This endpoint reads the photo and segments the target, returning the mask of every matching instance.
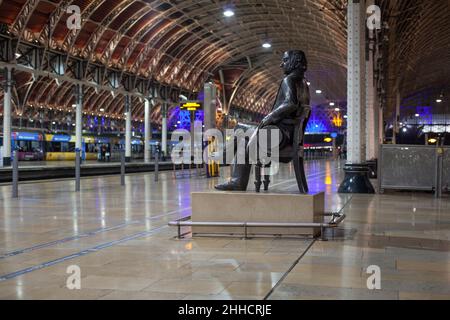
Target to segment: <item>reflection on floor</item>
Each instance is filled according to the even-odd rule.
[[[82,193],[74,193],[74,181],[60,181],[24,184],[20,187],[20,200],[11,199],[11,188],[7,186],[0,187],[0,299],[264,299],[434,299],[450,299],[450,202],[448,198],[437,200],[429,194],[400,193],[381,195],[337,195],[336,190],[342,176],[342,162],[311,161],[306,165],[312,191],[326,191],[326,211],[337,211],[347,204],[344,210],[348,217],[339,229],[334,232],[334,239],[327,242],[308,240],[284,240],[198,239],[174,240],[177,231],[166,226],[168,221],[190,214],[190,192],[212,189],[217,180],[178,174],[178,180],[170,173],[163,173],[159,183],[154,183],[153,174],[129,175],[126,187],[120,187],[120,177],[100,177],[82,180]],[[296,191],[292,168],[285,166],[274,180],[272,191]],[[366,269],[373,265],[379,266],[381,271],[381,290],[368,290]],[[66,286],[69,275],[66,268],[74,264],[81,268],[81,290],[69,290]],[[292,271],[287,273],[299,257],[303,257]]]

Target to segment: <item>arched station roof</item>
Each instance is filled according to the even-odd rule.
[[[34,45],[44,51],[62,53],[65,57],[66,75],[71,75],[69,60],[76,59],[84,62],[87,71],[90,66],[98,66],[141,77],[185,92],[199,92],[207,79],[217,78],[219,69],[226,74],[224,86],[233,105],[259,113],[267,113],[276,93],[281,73],[279,62],[282,52],[292,48],[305,50],[309,61],[308,79],[312,84],[312,89],[322,89],[323,95],[313,95],[314,103],[323,103],[328,100],[346,100],[346,0],[250,0],[230,1],[208,0],[158,0],[154,1],[132,0],[0,0],[0,28],[13,39],[13,57],[20,57],[21,45]],[[400,1],[376,1],[389,16],[383,18],[389,28],[384,30],[389,46],[382,71],[386,71],[388,80],[386,91],[388,101],[393,87],[397,86],[405,94],[428,85],[441,85],[448,82],[450,61],[448,33],[450,25],[448,1],[404,0]],[[17,69],[14,73],[17,113],[30,105],[70,112],[73,102],[73,83],[54,81],[42,74],[33,77],[26,72]],[[119,118],[123,116],[123,93],[112,95],[110,91],[88,86],[85,93],[85,113],[98,114],[100,107],[105,115]],[[71,4],[81,7],[81,30],[68,30],[66,23],[70,15],[66,11]],[[142,98],[134,97],[132,101],[134,119],[142,119],[144,110]],[[153,121],[159,122],[161,117],[158,100],[152,116]],[[223,11],[231,6],[235,13],[233,17],[224,17]],[[269,50],[262,47],[263,42],[270,42],[272,46]]]

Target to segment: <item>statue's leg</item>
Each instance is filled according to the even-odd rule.
[[[243,191],[247,190],[248,183],[250,178],[251,168],[251,162],[249,162],[249,150],[253,143],[256,143],[255,135],[245,144],[245,148],[235,150],[236,155],[231,166],[231,178],[229,182],[214,187],[219,190],[226,191]],[[238,163],[239,160],[244,163]]]
[[[270,175],[266,173],[271,170],[270,169],[271,165],[269,164],[264,167],[264,191],[268,191],[270,183],[271,183],[270,179]]]
[[[261,176],[262,166],[259,162],[255,167],[255,189],[257,193],[259,193],[261,189],[262,181]]]

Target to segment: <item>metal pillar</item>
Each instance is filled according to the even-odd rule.
[[[11,93],[13,84],[12,80],[12,76],[11,69],[7,68],[5,70],[4,95],[3,120],[3,166],[11,166],[11,97],[12,97]]]
[[[82,85],[76,85],[75,88],[76,110],[76,120],[75,118],[76,124],[75,133],[76,139],[75,148],[81,151],[82,149],[82,129],[83,125],[82,120],[83,98],[83,89]]]
[[[393,127],[393,133],[392,144],[397,144],[397,135],[399,134],[400,130],[400,112],[401,96],[399,91],[397,88],[396,95],[396,106],[394,122]]]
[[[379,144],[380,145],[384,144],[385,139],[385,135],[384,116],[384,112],[383,108],[380,103],[378,106],[379,107],[378,112],[378,122],[379,128],[378,132]],[[379,154],[378,152],[377,154]]]
[[[436,151],[436,161],[435,186],[435,197],[438,198],[442,198],[443,180],[443,165],[444,149],[440,147],[438,147]]]
[[[365,0],[349,0],[348,5],[348,70],[347,85],[348,113],[347,146],[348,154],[347,163],[344,169],[345,173],[345,177],[339,189],[339,193],[374,193],[374,189],[370,182],[368,175],[369,167],[364,163],[366,154],[365,127],[366,115],[365,100],[365,51],[365,15]]]
[[[155,182],[158,182],[159,180],[159,161],[160,153],[158,152],[156,152],[155,159],[155,177],[154,175]]]
[[[121,150],[120,154],[121,162],[121,186],[125,186],[125,172],[126,174],[125,159],[126,158],[125,155],[124,150]]]
[[[13,161],[12,180],[12,197],[14,198],[18,198],[19,196],[19,187],[18,189],[19,181],[19,165],[18,152],[16,151],[14,151],[13,157]]]
[[[126,95],[125,98],[125,112],[126,118],[125,139],[125,161],[130,163],[131,159],[131,119],[132,115],[130,101],[130,96]]]
[[[374,44],[372,40],[373,35],[373,31],[371,29],[369,33],[370,39],[368,55],[366,63],[366,145],[367,145],[365,157],[367,161],[373,160],[377,157],[376,148],[376,144],[378,144],[378,138],[375,133],[378,131],[378,125],[375,120],[378,117],[374,114],[376,113],[375,98],[374,70],[374,55],[373,57]]]
[[[164,158],[165,157],[167,156],[167,117],[168,109],[167,102],[164,102],[162,108],[162,133],[161,146],[161,150]]]
[[[145,99],[145,107],[144,134],[144,144],[145,142],[144,151],[144,159],[145,163],[149,163],[151,159],[150,143],[151,135],[151,128],[150,111],[151,113],[150,99],[146,98],[148,99]]]
[[[216,88],[214,84],[212,83],[205,83],[204,88],[204,120],[205,130],[216,128]]]

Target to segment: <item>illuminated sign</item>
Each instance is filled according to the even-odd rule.
[[[329,143],[333,141],[333,139],[329,137],[328,137],[324,139],[324,142]]]
[[[334,126],[339,128],[342,127],[343,123],[343,119],[341,115],[339,114],[335,116],[334,116],[332,121],[334,125]]]
[[[196,111],[199,109],[203,108],[202,107],[201,103],[197,102],[184,102],[186,103],[182,103],[180,107],[181,110]]]

